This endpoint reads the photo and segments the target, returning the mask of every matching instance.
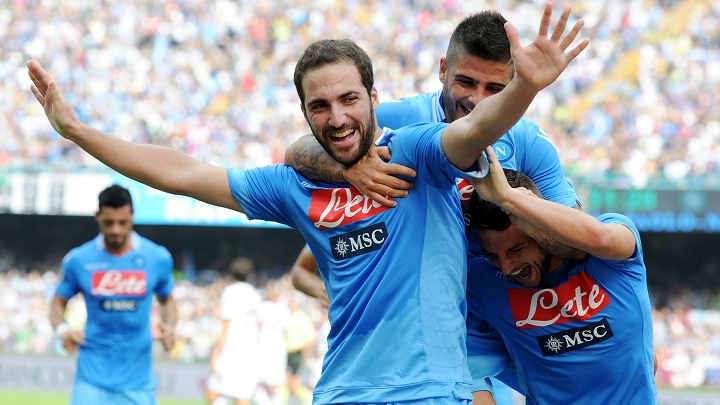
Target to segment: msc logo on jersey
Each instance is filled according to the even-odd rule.
[[[110,270],[108,271],[98,271],[92,273],[91,286],[91,294],[94,296],[145,296],[147,289],[147,280],[145,271],[131,270]]]
[[[582,327],[574,328],[560,332],[536,337],[538,343],[542,352],[543,356],[553,356],[584,348],[604,341],[610,338],[614,335],[608,322],[604,316],[599,322],[589,324]]]
[[[384,223],[381,223],[360,229],[356,231],[336,236],[329,239],[331,250],[336,261],[344,260],[380,249],[384,243],[387,237],[387,231]]]
[[[138,306],[138,299],[107,299],[100,302],[102,310],[110,312],[133,312],[137,310]]]
[[[314,224],[318,230],[324,230],[339,227],[360,220],[374,216],[388,209],[359,192],[355,187],[343,188],[321,190],[316,190],[311,192],[311,200],[309,210],[309,218]]]

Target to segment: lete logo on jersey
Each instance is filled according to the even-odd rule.
[[[571,278],[565,283],[557,287],[538,290],[532,290],[512,288],[508,290],[511,309],[516,326],[521,329],[540,327],[590,319],[597,314],[610,303],[610,297],[592,278],[583,271]]]
[[[340,188],[324,190],[316,190],[311,192],[311,200],[309,210],[309,216],[318,230],[325,230],[349,224],[353,222],[371,217],[380,213],[388,209],[362,194],[354,187],[348,188]]]
[[[146,295],[147,287],[147,281],[145,272],[136,270],[110,270],[108,271],[100,271],[92,273],[91,295],[96,296],[142,296]]]

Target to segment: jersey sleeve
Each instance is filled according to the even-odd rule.
[[[69,299],[78,293],[80,289],[80,285],[77,279],[77,269],[78,263],[74,256],[77,252],[77,249],[72,249],[63,259],[61,265],[61,270],[62,274],[60,282],[57,287],[56,294],[62,298]]]
[[[447,123],[422,123],[408,126],[396,131],[391,131],[388,140],[392,156],[391,162],[405,165],[427,174],[426,178],[431,185],[438,187],[444,187],[449,181],[455,186],[457,178],[482,177],[488,173],[489,165],[484,154],[478,158],[476,165],[466,172],[455,167],[447,158],[442,147],[441,141],[443,132],[448,125]]]
[[[243,170],[228,169],[228,180],[233,194],[249,219],[259,219],[277,222],[285,225],[292,226],[292,221],[286,209],[286,203],[291,193],[288,192],[288,185],[291,180],[293,169],[283,165],[275,165],[265,167]]]
[[[642,246],[639,231],[631,219],[623,215],[614,213],[605,213],[596,218],[603,223],[611,223],[624,225],[632,232],[635,238],[635,248],[631,257],[624,260],[609,260],[597,259],[598,266],[602,266],[604,262],[611,264],[613,268],[617,268],[626,273],[634,279],[641,282],[645,282],[646,270],[644,263]]]

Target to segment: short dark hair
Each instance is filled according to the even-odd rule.
[[[311,70],[320,68],[326,65],[334,63],[343,62],[356,66],[360,74],[361,80],[369,95],[371,91],[374,81],[373,69],[371,59],[364,50],[353,41],[348,39],[328,39],[314,42],[305,50],[296,65],[294,73],[294,81],[297,92],[301,102],[304,106],[305,100],[305,95],[302,86],[302,81],[306,73]]]
[[[485,229],[498,231],[502,231],[509,227],[511,223],[508,214],[495,204],[482,199],[474,191],[470,201],[470,223],[473,229]],[[526,188],[542,198],[542,194],[533,181],[527,176],[519,171],[508,169],[503,169],[509,184],[512,188],[522,187]]]
[[[130,192],[125,188],[118,185],[112,185],[101,191],[98,198],[99,202],[98,208],[100,211],[104,207],[119,208],[128,205],[133,209],[133,204]]]
[[[507,63],[512,61],[510,43],[505,32],[504,25],[507,21],[499,12],[491,10],[485,10],[464,18],[458,25],[452,33],[446,54],[447,65],[454,65],[460,57],[464,55],[474,56],[486,60]]]
[[[245,257],[237,257],[231,261],[228,267],[228,272],[235,280],[240,281],[247,281],[250,276],[254,271],[254,265],[253,261]]]

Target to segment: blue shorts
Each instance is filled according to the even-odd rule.
[[[156,405],[155,389],[143,390],[128,390],[120,391],[110,390],[92,385],[88,383],[80,381],[76,381],[73,387],[70,399],[70,405],[94,405],[101,404],[124,405]]]

